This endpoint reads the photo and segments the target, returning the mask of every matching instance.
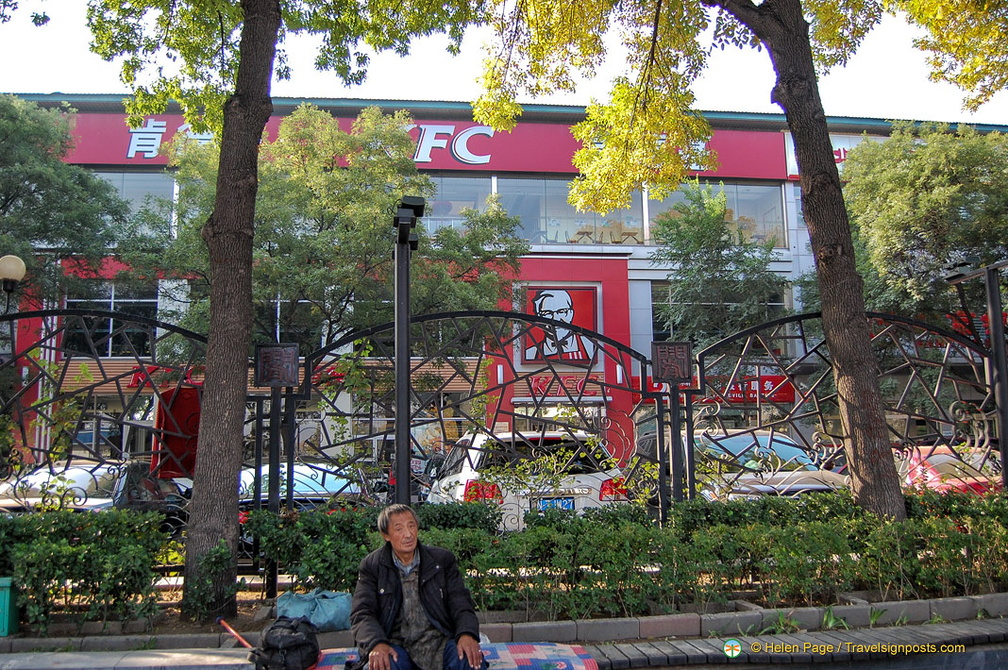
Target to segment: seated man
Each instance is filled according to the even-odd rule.
[[[479,625],[472,598],[463,581],[454,556],[449,550],[420,544],[418,540],[418,520],[414,511],[408,505],[394,504],[382,510],[378,518],[378,529],[386,541],[385,546],[369,554],[361,563],[350,616],[353,634],[360,651],[361,665],[366,664],[369,670],[467,670],[488,668],[479,645]]]

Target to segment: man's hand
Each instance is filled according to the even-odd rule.
[[[479,641],[468,634],[462,634],[456,643],[459,659],[465,658],[471,668],[481,668],[483,660],[483,656],[480,647]]]
[[[370,651],[368,655],[368,664],[369,670],[390,670],[392,661],[398,661],[398,656],[395,650],[389,645],[385,643],[377,643]]]

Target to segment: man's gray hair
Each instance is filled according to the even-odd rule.
[[[379,514],[377,521],[377,526],[380,533],[387,534],[390,522],[392,516],[404,513],[409,513],[413,518],[419,527],[419,520],[414,510],[409,505],[398,503],[385,507]]]

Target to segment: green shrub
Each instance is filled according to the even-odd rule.
[[[19,589],[18,603],[24,608],[24,620],[30,624],[36,624],[44,634],[53,612],[58,609],[82,612],[80,621],[150,616],[155,609],[155,584],[159,576],[154,568],[159,550],[167,541],[167,535],[160,530],[161,516],[155,513],[140,513],[124,510],[109,510],[95,515],[62,510],[14,517],[9,536],[22,539],[9,548],[14,580]]]
[[[374,515],[351,509],[344,510],[271,513],[263,510],[253,512],[246,523],[246,531],[258,541],[261,552],[296,578],[297,586],[308,589],[315,588],[337,591],[353,591],[360,562],[369,551],[378,545],[374,537]]]
[[[464,502],[462,503],[434,504],[421,505],[415,508],[422,529],[441,528],[445,529],[458,528],[464,528],[482,530],[488,533],[496,533],[501,521],[501,508],[497,505],[490,505],[480,502]]]
[[[849,589],[853,571],[853,561],[849,544],[845,534],[836,532],[836,526],[817,521],[782,527],[754,526],[747,530],[750,541],[758,537],[762,542],[757,543],[762,549],[756,562],[760,572],[758,580],[765,600],[769,606],[829,604],[837,603],[839,592]]]

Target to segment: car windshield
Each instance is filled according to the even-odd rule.
[[[695,436],[695,445],[698,452],[718,461],[730,468],[753,470],[813,470],[818,469],[808,453],[788,437],[781,435],[767,435],[747,433],[724,436],[717,436],[705,433]]]
[[[309,498],[328,498],[333,496],[359,493],[359,487],[345,478],[326,470],[305,465],[295,465],[294,470],[293,493],[294,497]],[[255,468],[246,468],[241,472],[240,491],[240,498],[253,498]],[[268,468],[263,468],[260,486],[261,497],[265,497],[269,490],[269,475]],[[281,497],[287,494],[287,477],[286,468],[282,466],[280,470],[279,488]]]

